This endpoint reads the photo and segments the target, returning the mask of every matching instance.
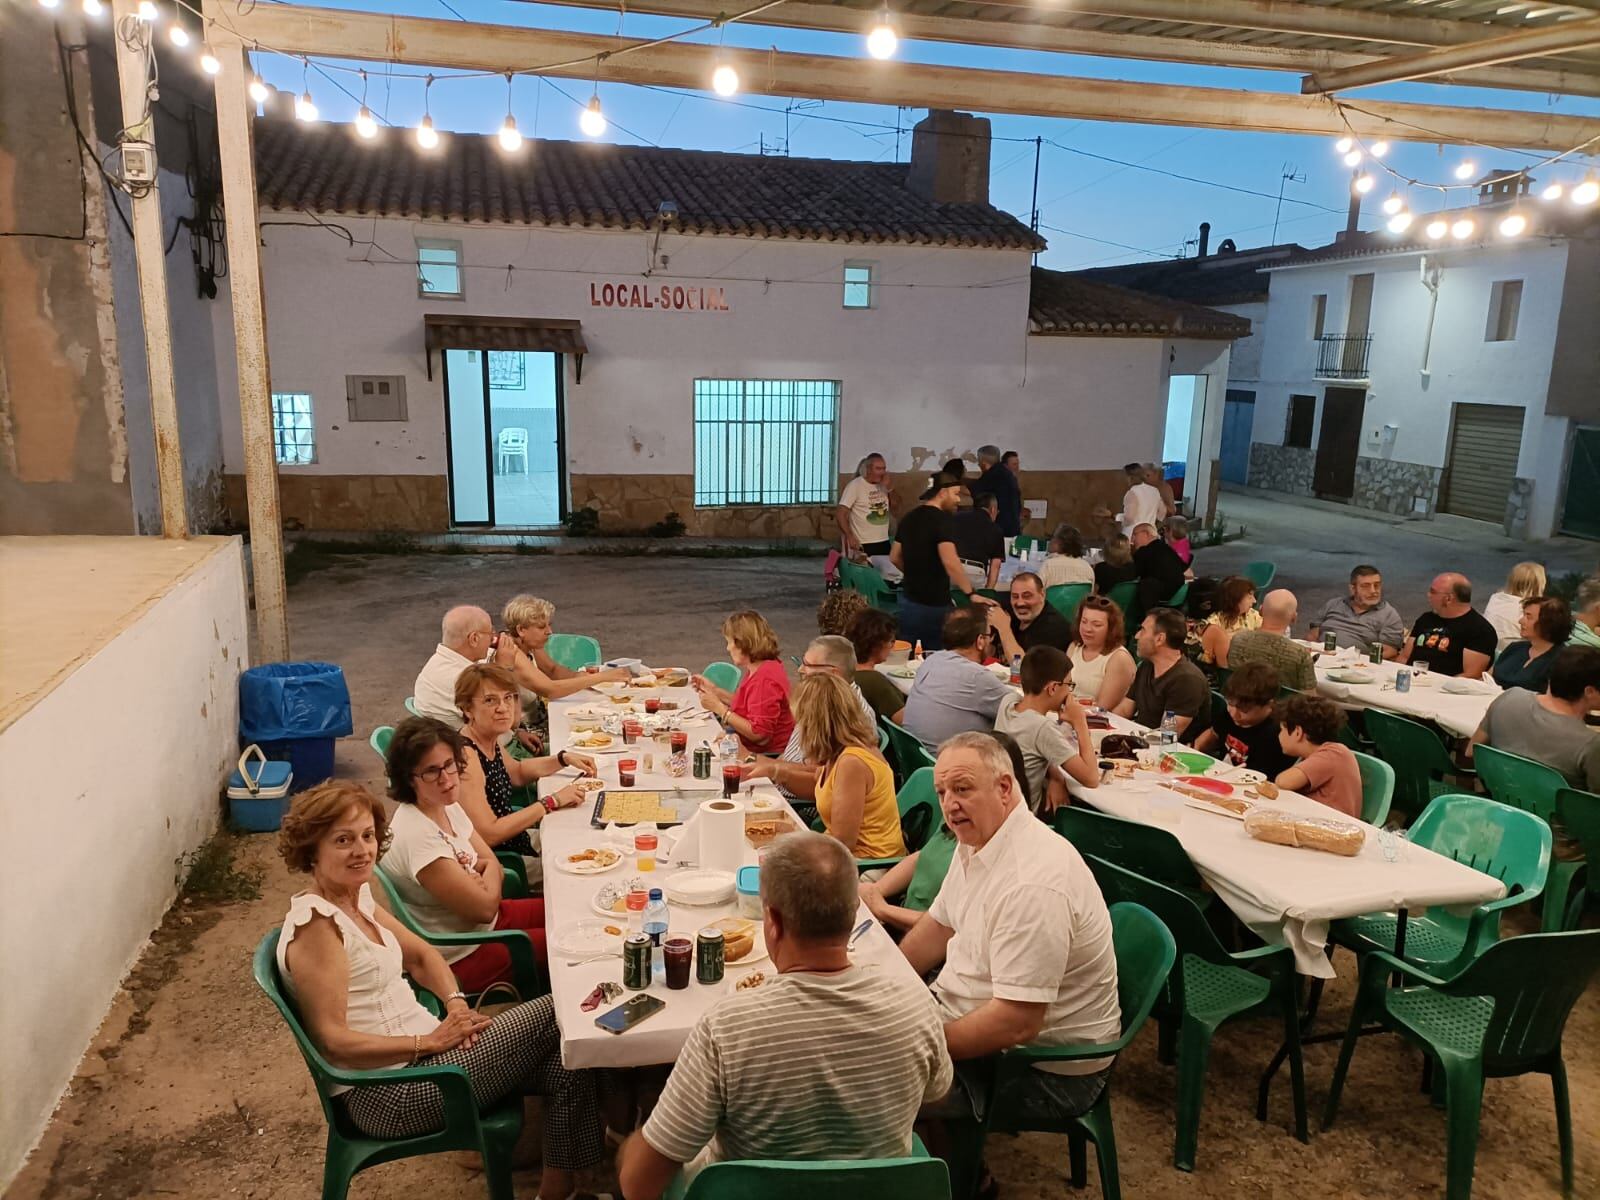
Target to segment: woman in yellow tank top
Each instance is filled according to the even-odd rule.
[[[876,737],[850,687],[837,676],[828,674],[805,677],[793,690],[792,708],[806,761],[820,765],[815,794],[817,808],[828,834],[843,843],[857,859],[902,856],[907,853],[900,826],[892,769],[879,751]]]

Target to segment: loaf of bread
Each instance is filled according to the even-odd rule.
[[[1363,827],[1354,823],[1318,817],[1301,817],[1282,810],[1255,808],[1245,817],[1244,824],[1247,833],[1255,839],[1294,847],[1318,850],[1343,856],[1356,856],[1363,847],[1365,835]]]
[[[720,919],[712,924],[724,933],[724,958],[726,962],[737,962],[750,954],[754,946],[754,922],[746,919],[729,917]]]

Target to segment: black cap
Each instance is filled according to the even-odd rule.
[[[941,470],[930,477],[930,487],[922,493],[918,500],[925,502],[931,499],[939,492],[953,487],[960,487],[963,481]]]

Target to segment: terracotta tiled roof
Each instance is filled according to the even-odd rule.
[[[936,204],[905,186],[909,164],[826,160],[530,139],[516,157],[504,154],[490,135],[443,134],[438,149],[422,153],[402,131],[391,130],[371,144],[358,141],[351,127],[266,117],[255,124],[258,195],[263,208],[483,223],[625,229],[651,228],[663,201],[677,205],[675,231],[868,243],[899,243],[1038,250],[1045,245],[1025,224],[989,204]]]
[[[1037,334],[1146,337],[1157,336],[1234,339],[1250,335],[1251,325],[1247,319],[1197,305],[1138,292],[1087,278],[1082,274],[1035,268],[1032,273],[1029,332]]]
[[[1077,272],[1083,277],[1173,299],[1204,305],[1238,304],[1267,300],[1271,276],[1261,273],[1261,268],[1305,251],[1297,243],[1272,246],[1211,253],[1202,258],[1168,259],[1098,268]]]

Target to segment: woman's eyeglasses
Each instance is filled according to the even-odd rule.
[[[431,785],[437,784],[444,775],[448,774],[453,776],[459,774],[460,766],[453,760],[447,763],[422,769],[413,774],[413,778]]]

